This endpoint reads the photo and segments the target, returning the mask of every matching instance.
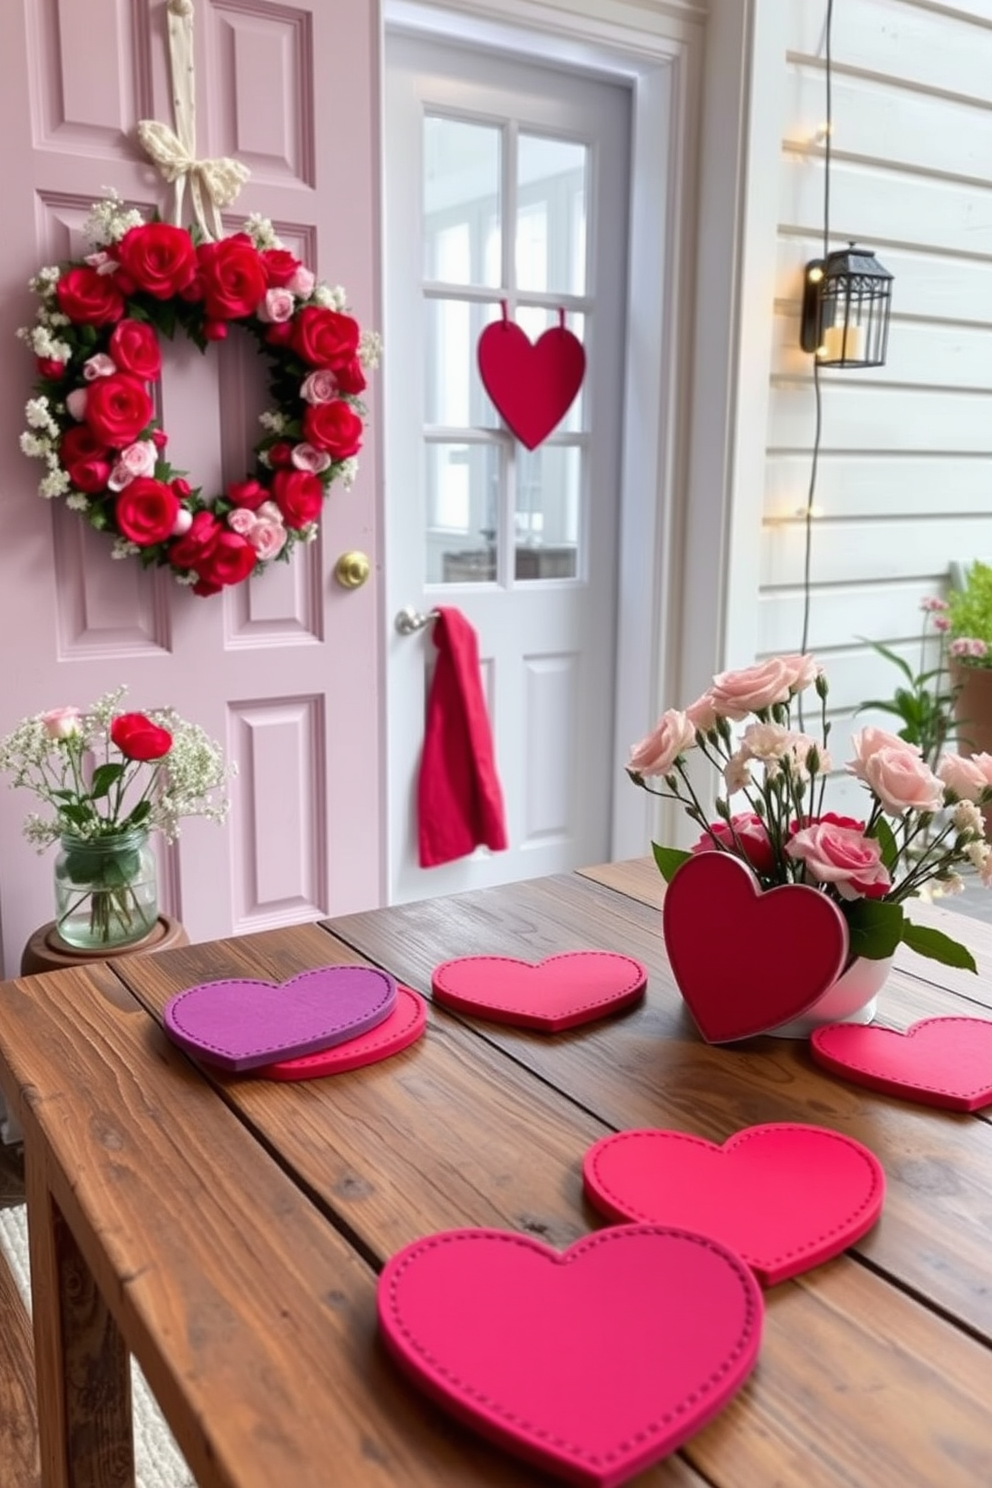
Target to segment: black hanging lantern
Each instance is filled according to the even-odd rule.
[[[892,275],[881,266],[870,250],[860,249],[852,242],[848,248],[830,253],[823,259],[806,264],[801,327],[801,344],[804,351],[815,354],[820,367],[865,367],[885,365],[890,310]]]

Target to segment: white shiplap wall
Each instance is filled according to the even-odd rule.
[[[955,0],[953,7],[924,0],[835,0],[833,28],[833,155],[831,171],[831,248],[853,239],[872,248],[895,277],[888,359],[882,369],[822,372],[823,427],[813,540],[810,647],[829,669],[836,762],[844,760],[852,710],[866,697],[891,695],[897,676],[858,636],[888,641],[915,662],[918,658],[919,600],[945,586],[950,561],[992,555],[992,0]],[[756,640],[759,654],[797,649],[801,633],[804,526],[800,516],[809,483],[814,407],[809,358],[798,347],[798,317],[803,265],[822,252],[824,164],[820,131],[825,115],[824,28],[827,0],[791,0],[784,12],[785,130],[780,158],[775,318],[766,458]]]

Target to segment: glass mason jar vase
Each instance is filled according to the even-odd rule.
[[[68,834],[62,835],[54,872],[57,933],[71,946],[88,950],[104,950],[138,942],[152,932],[158,918],[157,867],[146,827],[88,840]]]

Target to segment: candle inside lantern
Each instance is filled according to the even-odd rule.
[[[848,323],[846,327],[842,322],[825,328],[822,343],[822,360],[827,361],[862,361],[864,357],[865,343],[864,327],[854,323]]]

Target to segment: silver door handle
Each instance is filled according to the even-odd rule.
[[[408,606],[399,611],[394,618],[394,625],[397,632],[403,635],[413,634],[424,628],[439,617],[436,609],[426,613],[419,612],[412,606]]]

